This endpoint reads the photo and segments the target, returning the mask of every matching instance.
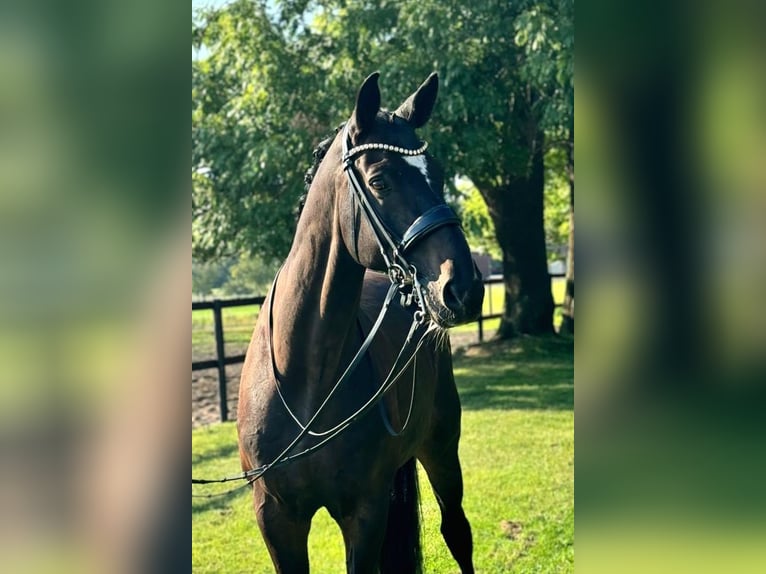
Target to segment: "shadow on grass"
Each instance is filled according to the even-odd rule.
[[[225,474],[230,475],[240,472],[238,456],[238,443],[234,440],[230,442],[205,448],[202,453],[192,453],[192,477],[210,479],[219,478]],[[244,481],[233,481],[225,483],[216,483],[204,485],[193,485],[192,491],[195,496],[192,497],[192,513],[196,514],[215,509],[223,510],[228,508],[233,500],[250,491],[249,487],[244,485]],[[217,462],[216,469],[225,467],[225,471],[216,470],[208,471],[197,470],[206,462]],[[209,498],[203,496],[208,494],[217,495]],[[242,487],[236,489],[237,485]]]
[[[491,409],[554,410],[574,410],[574,379],[573,338],[549,336],[545,337],[523,337],[510,341],[484,343],[456,351],[453,357],[455,377],[463,408],[467,410]]]
[[[210,498],[196,497],[192,497],[192,515],[204,513],[209,510],[213,510],[228,511],[231,507],[233,501],[238,498],[244,495],[249,497],[251,492],[252,487],[249,485],[233,490],[240,483],[224,483],[226,484],[213,485],[209,486],[204,492],[200,489],[199,493],[195,490],[194,495],[225,493],[219,496],[214,496]],[[217,486],[218,490],[213,489]]]
[[[239,451],[238,444],[235,439],[231,444],[227,444],[212,448],[207,449],[201,454],[192,454],[192,465],[198,465],[209,460],[230,458],[238,454]],[[238,458],[234,459],[238,462]]]

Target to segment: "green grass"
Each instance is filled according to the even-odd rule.
[[[465,482],[465,509],[474,533],[474,561],[479,573],[568,573],[573,571],[574,548],[573,489],[573,347],[571,339],[549,338],[524,338],[513,344],[490,343],[455,355],[455,373],[464,409],[461,457]],[[248,493],[241,492],[221,499],[192,499],[193,572],[273,572],[271,563],[257,527]],[[231,474],[239,470],[234,423],[226,423],[192,431],[193,475],[209,477]],[[342,539],[339,530],[323,509],[315,516],[309,540],[312,573],[336,573],[345,571]],[[421,488],[425,569],[429,574],[458,571],[439,533],[438,508],[421,468]],[[512,538],[504,533],[503,520],[516,524]]]

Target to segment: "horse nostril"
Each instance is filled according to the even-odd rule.
[[[462,307],[461,296],[453,280],[449,280],[443,287],[442,296],[444,305],[454,312],[458,312]]]

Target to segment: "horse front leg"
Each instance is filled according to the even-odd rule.
[[[458,441],[456,437],[452,440],[441,444],[437,441],[432,442],[417,455],[426,472],[441,510],[441,533],[448,547],[459,566],[462,574],[474,574],[472,555],[473,546],[471,529],[462,507],[463,489],[462,474],[458,457]]]
[[[307,543],[311,522],[311,516],[300,516],[286,507],[265,491],[259,482],[255,482],[253,491],[255,512],[259,527],[271,557],[275,570],[279,574],[309,574],[309,564]]]
[[[354,504],[340,512],[332,512],[333,517],[340,526],[343,536],[346,552],[346,565],[348,574],[378,574],[380,565],[380,555],[385,535],[388,512],[389,491],[385,492],[359,500]]]

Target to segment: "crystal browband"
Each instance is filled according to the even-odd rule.
[[[343,162],[362,152],[374,149],[389,151],[407,156],[414,156],[423,154],[428,147],[428,143],[424,142],[422,146],[416,149],[407,149],[388,144],[378,143],[373,143],[363,144],[352,148],[343,156]]]

